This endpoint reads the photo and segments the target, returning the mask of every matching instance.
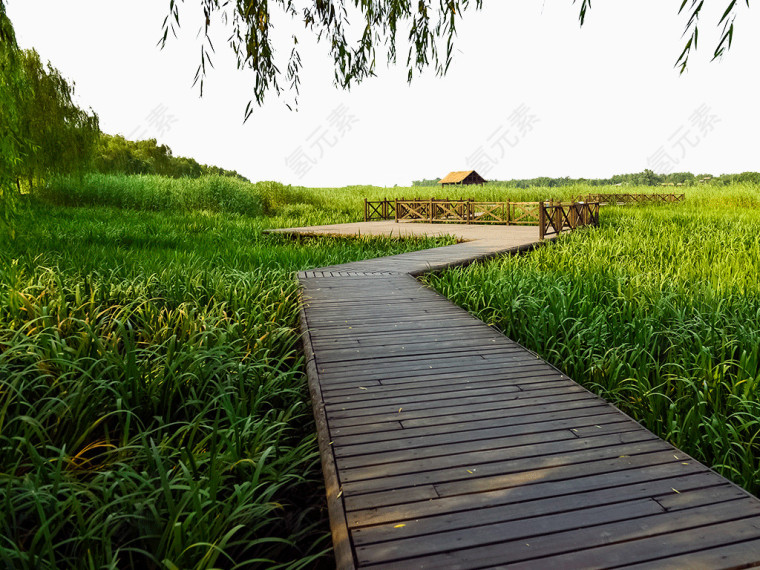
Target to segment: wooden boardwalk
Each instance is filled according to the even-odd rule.
[[[316,417],[337,563],[340,568],[473,568],[494,567],[561,568],[643,567],[674,568],[730,568],[760,564],[760,501],[660,439],[532,353],[422,285],[412,276],[479,258],[535,247],[536,237],[523,229],[522,234],[499,240],[485,237],[453,246],[302,272],[303,304],[301,314],[310,388]]]

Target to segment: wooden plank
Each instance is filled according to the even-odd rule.
[[[397,520],[382,524],[351,529],[354,545],[366,545],[402,538],[406,539],[439,533],[473,528],[473,517],[477,517],[477,526],[481,526],[522,519],[583,510],[588,507],[620,504],[635,500],[651,498],[659,494],[674,493],[672,489],[676,484],[684,496],[693,496],[695,490],[700,498],[708,494],[700,492],[707,489],[716,502],[738,498],[736,489],[726,484],[715,485],[715,479],[708,474],[698,475],[644,482],[619,488],[607,488],[543,498],[519,504],[511,503],[458,511],[420,518],[404,518],[405,523],[401,531],[397,526]]]
[[[378,405],[357,409],[348,409],[340,405],[334,405],[326,406],[329,419],[337,426],[342,425],[353,425],[367,421],[375,422],[393,419],[400,421],[421,416],[426,417],[437,410],[440,414],[443,407],[447,412],[451,411],[465,413],[470,410],[474,411],[478,409],[480,404],[487,404],[500,401],[504,407],[509,407],[510,402],[516,402],[518,406],[530,406],[541,401],[552,401],[556,395],[566,395],[583,392],[582,388],[570,385],[568,387],[526,392],[507,390],[500,392],[473,396],[455,397],[438,397],[425,401],[395,405]]]
[[[446,403],[441,406],[420,406],[415,409],[401,407],[386,413],[378,412],[370,414],[334,414],[330,421],[331,428],[337,428],[391,421],[399,421],[405,424],[409,421],[422,419],[437,418],[454,414],[467,414],[498,409],[531,408],[536,405],[553,402],[572,401],[598,401],[595,397],[580,389],[567,392],[553,391],[543,397],[535,397],[535,393],[531,394],[526,393],[526,397],[517,397],[522,395],[511,393],[499,398],[482,398],[475,402],[457,403]]]
[[[519,350],[511,354],[497,348],[489,347],[489,350],[479,350],[475,349],[442,355],[437,358],[432,358],[428,355],[414,355],[408,356],[400,355],[383,359],[369,359],[364,362],[348,362],[344,364],[337,362],[326,363],[319,366],[319,373],[324,376],[352,376],[375,377],[385,371],[390,374],[400,372],[413,373],[428,372],[432,370],[443,370],[450,372],[455,370],[466,371],[473,365],[479,365],[485,361],[492,364],[499,364],[505,372],[520,372],[519,368],[540,366],[540,369],[557,371],[555,369],[526,353],[520,354]],[[371,372],[361,373],[368,366],[373,368]],[[382,363],[382,370],[376,367]],[[496,356],[491,355],[497,351]]]
[[[428,393],[438,390],[446,391],[467,389],[469,387],[482,387],[490,384],[522,386],[524,390],[531,390],[536,387],[546,386],[558,382],[566,382],[568,379],[545,367],[520,366],[518,373],[503,372],[500,368],[476,371],[471,373],[466,370],[459,370],[452,372],[444,370],[440,373],[428,374],[428,369],[418,376],[410,376],[401,371],[386,379],[369,376],[355,378],[349,375],[326,374],[324,394],[330,399],[345,397],[364,397],[368,399],[374,399],[401,393],[413,393],[427,390]]]
[[[433,470],[427,470],[423,464],[416,472],[395,472],[377,467],[341,471],[341,480],[345,489],[357,494],[421,484],[434,484],[439,494],[442,487],[450,490],[453,485],[468,486],[471,493],[474,486],[487,484],[486,479],[519,473],[531,472],[540,477],[540,471],[552,467],[613,459],[625,460],[627,456],[654,451],[663,451],[669,448],[660,440],[654,439],[647,432],[624,432],[620,434],[592,438],[570,439],[554,444],[555,448],[547,453],[530,453],[531,447],[499,450],[480,459],[476,458],[452,456],[446,461],[446,465]],[[553,444],[546,444],[547,449]]]
[[[526,484],[531,482],[552,480],[556,477],[564,478],[598,471],[609,472],[667,463],[677,463],[687,468],[692,460],[684,454],[673,453],[673,449],[657,438],[646,439],[643,434],[633,434],[640,441],[612,443],[604,448],[603,441],[595,441],[591,439],[571,440],[567,443],[580,448],[578,452],[539,457],[534,461],[528,458],[519,463],[514,462],[502,469],[481,469],[478,477],[453,479],[436,483],[436,491],[440,497],[469,493],[484,492],[496,489],[507,488],[520,483]],[[609,442],[615,442],[615,438],[610,435]]]
[[[402,424],[405,429],[423,428],[450,423],[462,422],[464,418],[468,421],[478,421],[482,419],[498,419],[502,418],[507,422],[519,422],[530,421],[532,416],[542,417],[545,413],[552,414],[552,417],[562,417],[557,414],[562,410],[575,415],[580,410],[594,413],[601,406],[608,408],[608,404],[596,396],[583,392],[578,392],[564,398],[555,398],[545,399],[546,402],[533,403],[529,406],[506,408],[499,407],[486,410],[468,412],[465,416],[461,414],[448,414],[444,416],[436,416],[414,419],[402,420]]]
[[[628,468],[609,470],[609,466],[603,462],[554,469],[550,478],[526,482],[515,477],[514,485],[470,494],[460,494],[401,504],[395,504],[361,510],[348,509],[347,516],[350,529],[402,522],[411,519],[422,521],[429,518],[444,517],[456,512],[483,509],[505,505],[513,505],[517,513],[521,507],[540,501],[549,501],[567,496],[609,492],[624,492],[627,487],[646,485],[661,482],[670,489],[696,489],[712,487],[723,482],[715,473],[695,462],[679,462],[661,453],[659,458],[667,462],[649,465],[633,464]]]
[[[417,321],[411,322],[406,326],[401,326],[397,322],[385,327],[377,324],[361,327],[343,324],[338,330],[328,329],[317,329],[311,331],[315,344],[333,342],[354,341],[360,343],[366,343],[370,341],[379,342],[394,342],[396,335],[413,337],[421,333],[434,333],[442,332],[452,334],[467,334],[471,332],[478,333],[482,330],[482,325],[467,319],[458,323],[454,322],[445,327],[438,327]]]
[[[671,533],[665,545],[659,537],[637,541],[645,555],[639,558],[649,558],[643,562],[631,564],[633,556],[627,556],[624,564],[631,570],[648,570],[655,566],[661,570],[706,569],[723,568],[747,568],[757,566],[760,549],[760,520],[743,520],[707,526],[703,528]],[[603,564],[607,564],[608,551],[598,551]],[[651,558],[653,554],[661,557]],[[732,542],[727,544],[726,537]],[[668,549],[662,554],[663,547]]]
[[[340,446],[336,448],[335,457],[343,457],[392,452],[396,461],[407,455],[414,459],[416,452],[411,450],[422,447],[437,447],[445,444],[445,450],[451,447],[447,444],[462,443],[472,443],[486,439],[515,437],[533,434],[551,434],[555,432],[571,432],[570,436],[579,437],[578,431],[585,427],[607,426],[621,424],[623,428],[631,430],[640,429],[640,426],[610,409],[596,415],[546,420],[542,422],[500,425],[488,422],[484,427],[483,422],[473,425],[465,424],[455,428],[450,426],[434,429],[427,428],[421,433],[406,433],[413,430],[402,430],[406,436],[402,438],[370,437],[354,437],[351,441],[337,440],[333,437],[333,442],[340,441]]]
[[[439,433],[443,430],[453,431],[472,430],[483,428],[531,425],[536,425],[550,421],[574,418],[583,419],[605,412],[614,413],[613,409],[602,403],[590,406],[586,403],[567,409],[563,406],[543,406],[544,412],[512,416],[507,416],[500,410],[492,411],[479,414],[480,419],[468,415],[460,421],[452,421],[452,417],[444,417],[438,424],[407,428],[403,422],[398,422],[399,426],[404,428],[402,434],[396,429],[394,433],[388,433],[377,424],[364,431],[333,429],[333,441],[340,446],[347,446],[359,444],[366,444],[376,441],[389,441],[395,439],[401,439]],[[613,416],[619,419],[619,413]],[[623,419],[627,424],[631,420]]]
[[[374,410],[381,409],[395,409],[401,406],[411,407],[415,404],[421,403],[426,407],[431,401],[440,402],[454,399],[458,400],[466,398],[474,398],[480,396],[489,397],[504,394],[517,394],[521,392],[518,386],[511,384],[498,386],[494,385],[483,387],[473,387],[463,386],[459,389],[448,391],[437,391],[434,395],[422,393],[416,395],[406,394],[399,395],[395,394],[389,394],[385,398],[350,400],[340,398],[335,401],[326,401],[332,410],[338,408],[342,411],[363,410],[370,409]],[[572,383],[568,381],[563,381],[563,386],[572,388]]]
[[[471,367],[480,365],[486,358],[485,353],[478,354],[474,352],[459,352],[434,359],[427,357],[421,358],[417,355],[410,356],[408,365],[404,367],[404,355],[382,359],[371,359],[364,362],[365,366],[371,367],[371,371],[363,372],[362,362],[349,362],[344,365],[338,362],[334,363],[327,363],[319,366],[319,371],[325,383],[336,384],[340,382],[352,382],[358,379],[383,379],[382,370],[386,370],[388,374],[394,376],[425,373],[430,374],[432,370],[447,373],[456,371],[465,372]],[[545,371],[557,371],[529,356],[516,356],[503,356],[500,360],[494,359],[490,363],[498,364],[505,373],[522,373],[527,369]]]
[[[509,350],[500,345],[496,339],[462,339],[440,340],[432,338],[409,344],[366,346],[362,345],[355,348],[341,348],[321,349],[317,357],[318,366],[322,368],[331,363],[338,363],[347,367],[354,361],[359,360],[363,364],[369,359],[386,361],[396,358],[403,360],[412,357],[423,357],[434,358],[443,351],[450,355],[454,355],[462,353],[472,353],[473,349],[480,351],[498,351],[504,354],[509,354]],[[518,349],[511,349],[513,355]],[[521,358],[514,356],[516,361]]]
[[[428,446],[423,440],[406,449],[390,448],[372,453],[362,453],[361,449],[353,450],[341,448],[341,455],[336,455],[338,467],[353,480],[363,474],[369,477],[391,476],[401,473],[414,473],[429,470],[447,468],[454,465],[468,466],[475,475],[477,465],[510,457],[519,458],[538,456],[567,449],[566,440],[580,439],[573,429],[510,434],[504,430],[483,430],[484,434],[441,434],[423,439],[432,440]],[[631,427],[619,423],[602,424],[593,435],[585,437],[594,438],[629,432]]]
[[[489,381],[511,381],[528,385],[533,378],[538,382],[542,379],[563,380],[568,378],[558,373],[554,369],[535,361],[525,362],[487,363],[476,357],[464,356],[457,361],[447,361],[441,364],[437,362],[423,362],[416,365],[412,371],[394,366],[385,376],[378,367],[366,373],[359,371],[343,370],[323,371],[325,393],[341,392],[348,393],[353,390],[361,390],[369,386],[368,382],[376,382],[385,389],[391,391],[408,389],[416,384],[421,386],[430,384],[432,391],[434,382],[443,381],[465,385],[469,383],[480,383]]]
[[[522,423],[530,423],[534,415],[541,420],[548,414],[561,418],[592,414],[606,408],[607,405],[595,400],[585,399],[567,402],[561,402],[539,406],[512,410],[514,412],[506,415],[499,405],[483,411],[435,416],[416,420],[400,421],[396,420],[385,422],[363,423],[351,426],[337,427],[332,430],[334,439],[347,438],[349,444],[355,436],[358,440],[368,434],[378,434],[378,439],[387,438],[393,438],[386,433],[387,429],[398,429],[394,427],[386,428],[385,426],[397,424],[405,430],[426,429],[432,428],[430,432],[435,432],[440,427],[445,428],[447,424],[454,423],[464,424],[489,419],[499,421],[494,425],[518,425]],[[409,427],[409,423],[418,424],[418,427]],[[403,433],[397,437],[407,437]],[[547,414],[542,414],[542,410]]]
[[[458,349],[450,350],[443,354],[436,354],[433,347],[427,352],[408,354],[392,354],[386,358],[380,357],[365,358],[363,362],[344,362],[334,359],[330,359],[319,367],[320,372],[363,370],[373,360],[377,360],[376,365],[382,363],[383,369],[396,370],[423,370],[441,362],[449,367],[456,366],[461,368],[465,365],[458,360],[464,357],[469,358],[476,362],[484,360],[491,360],[505,365],[518,363],[536,363],[539,359],[523,350],[517,347],[497,346],[490,346],[480,347],[476,345],[469,345]]]
[[[443,532],[421,538],[414,537],[409,539],[399,538],[393,541],[355,547],[359,565],[368,565],[377,563],[390,564],[397,568],[411,567],[405,559],[427,556],[426,565],[430,563],[432,568],[448,567],[444,560],[448,561],[452,557],[465,563],[491,561],[477,547],[492,544],[504,539],[505,536],[526,540],[542,536],[555,534],[579,524],[578,511],[545,517],[535,517],[529,520],[510,521],[478,527],[476,533],[471,529]],[[642,499],[628,502],[623,509],[619,504],[588,508],[583,510],[583,525],[588,526],[595,526],[617,522],[622,519],[664,514],[662,508],[652,499]],[[509,562],[516,558],[515,554],[507,550],[499,560]],[[435,553],[449,551],[454,543],[457,548],[454,554],[440,556]],[[486,548],[489,553],[494,549]],[[440,565],[435,563],[441,561]]]
[[[379,389],[371,391],[365,387],[354,387],[349,395],[340,394],[336,395],[330,394],[325,397],[325,401],[333,405],[350,404],[360,405],[365,404],[373,405],[384,402],[391,402],[395,400],[412,401],[417,397],[430,398],[430,392],[434,389],[439,396],[462,394],[467,395],[472,395],[483,392],[487,393],[500,389],[510,389],[514,391],[523,391],[541,388],[555,388],[561,386],[572,385],[569,380],[564,380],[549,376],[545,376],[539,381],[534,381],[530,384],[525,384],[526,379],[518,379],[492,380],[485,382],[461,382],[444,386],[428,386],[424,385],[402,389],[383,391]],[[384,387],[381,385],[374,388]]]
[[[476,378],[497,372],[502,378],[522,378],[550,374],[566,378],[555,369],[535,359],[515,363],[514,359],[500,360],[488,360],[481,355],[473,355],[450,359],[442,357],[434,361],[417,361],[407,368],[401,367],[365,370],[348,371],[339,369],[332,371],[323,371],[323,378],[335,385],[341,377],[345,383],[354,385],[361,381],[378,380],[384,386],[388,386],[424,382],[432,378],[446,379],[454,381],[465,378]],[[329,390],[333,387],[325,387]]]
[[[322,350],[340,350],[375,347],[389,348],[396,346],[413,347],[420,344],[443,343],[462,339],[463,333],[467,335],[467,339],[472,342],[477,341],[487,343],[498,343],[503,346],[514,347],[504,342],[504,338],[487,329],[471,327],[466,332],[459,329],[443,329],[438,331],[422,332],[418,330],[409,332],[395,331],[391,334],[359,335],[346,334],[339,337],[324,338],[314,337],[314,346]]]
[[[602,546],[611,542],[622,543],[620,558],[630,560],[642,556],[637,543],[642,538],[657,537],[669,547],[668,536],[683,530],[713,525],[715,531],[723,530],[719,524],[748,518],[753,527],[760,518],[760,505],[755,501],[734,501],[677,512],[663,512],[654,500],[646,499],[627,503],[612,505],[547,517],[540,517],[479,527],[476,531],[441,533],[420,539],[400,540],[355,548],[360,566],[381,562],[377,567],[409,568],[418,567],[419,561],[411,556],[424,556],[425,564],[432,568],[477,568],[496,564],[500,565],[543,558],[542,564],[550,564],[546,558],[561,555],[563,562],[581,546]],[[577,565],[564,567],[591,567],[583,562]],[[457,550],[451,550],[451,544],[457,544]],[[731,538],[723,534],[724,541]]]

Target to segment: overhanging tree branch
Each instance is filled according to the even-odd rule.
[[[319,44],[325,44],[334,63],[334,84],[340,88],[349,89],[375,74],[377,51],[385,51],[388,64],[397,63],[397,33],[406,27],[410,46],[406,63],[408,79],[431,66],[438,75],[444,75],[451,63],[457,21],[469,6],[481,9],[483,0],[348,0],[302,0],[199,0],[204,20],[200,60],[195,79],[201,90],[214,49],[210,36],[216,20],[231,28],[228,42],[236,57],[238,69],[251,69],[254,74],[253,99],[246,108],[246,120],[253,111],[253,102],[261,106],[267,93],[273,90],[278,96],[286,89],[292,91],[297,104],[302,66],[298,35],[294,34],[283,72],[276,63],[276,49],[272,37],[272,12],[276,11],[302,24],[305,32],[314,36]],[[169,0],[168,13],[163,22],[159,45],[163,47],[171,36],[175,36],[180,25],[180,8],[178,0]],[[362,34],[356,42],[349,40],[349,6],[361,15]]]
[[[407,77],[410,82],[416,73],[431,67],[437,75],[445,75],[451,64],[458,20],[469,7],[482,8],[482,0],[199,0],[203,18],[200,61],[195,77],[202,93],[208,67],[212,67],[213,45],[210,34],[217,21],[230,28],[228,42],[236,57],[238,69],[251,69],[254,74],[253,98],[246,108],[246,120],[251,114],[255,105],[261,105],[267,93],[273,91],[279,96],[286,90],[293,93],[297,105],[302,67],[298,34],[292,34],[292,45],[274,46],[272,13],[279,13],[301,24],[304,32],[313,35],[319,44],[326,45],[334,64],[334,84],[347,90],[375,74],[377,53],[385,50],[388,65],[397,63],[397,34],[404,29],[408,30],[409,49],[406,61]],[[706,0],[682,0],[678,12],[689,15],[683,34],[687,40],[675,64],[682,73],[686,70],[692,51],[698,49],[699,19]],[[713,54],[713,59],[721,57],[732,45],[735,19],[742,0],[721,0],[728,3],[718,25],[722,27],[721,38]],[[180,4],[185,0],[169,0],[168,12],[163,22],[159,44],[163,47],[171,36],[175,36],[180,24]],[[363,28],[358,40],[349,40],[349,8],[358,14],[353,24]],[[572,0],[580,4],[579,23],[584,25],[591,9],[591,0]],[[282,71],[277,65],[276,56],[278,47],[286,47],[289,53]]]

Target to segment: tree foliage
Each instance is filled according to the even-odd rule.
[[[274,40],[274,23],[280,15],[303,25],[304,33],[312,35],[321,43],[326,45],[334,64],[334,82],[336,86],[347,89],[374,75],[379,51],[385,53],[388,64],[397,64],[397,41],[399,34],[405,34],[409,45],[405,62],[409,82],[416,72],[432,67],[438,75],[444,75],[451,64],[458,20],[469,7],[481,8],[483,0],[318,0],[199,0],[204,20],[200,60],[195,79],[201,90],[214,49],[210,32],[217,22],[230,27],[229,44],[237,59],[237,68],[250,70],[254,73],[253,101],[261,106],[267,92],[274,91],[278,96],[286,89],[292,91],[297,104],[302,65],[298,35],[293,34],[288,44]],[[691,53],[698,48],[698,23],[706,0],[681,0],[678,13],[689,16],[684,29],[685,45],[676,62],[682,73],[686,70]],[[720,40],[714,51],[713,59],[720,57],[731,47],[736,17],[742,2],[738,0],[723,0],[727,5],[717,25],[723,28]],[[169,0],[169,11],[163,23],[160,45],[165,45],[170,35],[175,35],[180,25],[180,10],[183,0]],[[579,3],[579,20],[582,27],[587,20],[592,0],[572,0]],[[279,60],[275,56],[280,50],[289,52],[287,59]],[[251,100],[246,109],[246,120],[252,112],[253,104]]]
[[[74,100],[74,84],[69,82],[49,63],[44,66],[36,50],[20,51],[20,62],[24,80],[24,94],[19,98],[20,132],[25,142],[24,157],[19,165],[17,176],[29,182],[30,187],[52,174],[68,174],[86,171],[91,157],[100,134],[97,114],[92,111],[86,111],[78,107]]]
[[[451,62],[457,21],[469,6],[482,7],[482,0],[354,0],[313,0],[304,3],[293,0],[200,0],[205,22],[201,59],[195,79],[202,86],[214,47],[210,38],[210,31],[217,20],[230,27],[229,44],[236,56],[238,68],[252,70],[255,78],[253,96],[259,106],[269,90],[281,95],[284,82],[297,98],[302,66],[298,36],[293,35],[289,46],[275,46],[273,39],[273,11],[301,22],[306,33],[315,36],[318,42],[326,44],[334,63],[334,83],[339,87],[347,89],[375,74],[378,51],[383,51],[389,64],[397,63],[397,37],[403,28],[409,45],[405,61],[410,82],[416,72],[432,67],[438,75],[445,75]],[[169,13],[165,19],[160,44],[164,45],[170,35],[175,35],[180,23],[180,0],[169,0]],[[289,48],[289,56],[285,62],[277,63],[275,53],[283,47]],[[252,112],[252,101],[246,109],[246,119]],[[359,39],[350,39],[350,35],[359,35]]]
[[[234,177],[243,180],[247,180],[235,171],[231,171],[218,167],[201,164],[192,158],[173,156],[171,148],[164,144],[159,145],[155,139],[151,139],[139,141],[130,141],[119,135],[101,134],[94,155],[92,163],[92,170],[103,173],[112,174],[151,174],[160,175],[176,178],[196,178],[206,175],[218,175]]]
[[[0,225],[7,227],[13,212],[17,190],[15,173],[23,157],[23,149],[26,145],[20,134],[19,98],[23,88],[23,76],[20,64],[20,55],[16,42],[14,30],[10,21],[6,14],[4,2],[0,0]]]
[[[699,29],[699,20],[705,5],[706,0],[681,0],[677,14],[688,16],[683,35],[686,39],[684,47],[677,59],[675,65],[682,73],[686,71],[692,50],[696,51],[698,47]],[[713,53],[713,60],[723,56],[731,46],[733,38],[735,21],[742,2],[738,0],[721,0],[727,3],[722,15],[717,24],[721,30],[720,39]],[[579,16],[580,26],[584,25],[588,12],[591,7],[591,0],[580,0],[580,9]],[[749,0],[744,0],[744,4],[749,7]],[[573,0],[574,4],[579,0]]]
[[[549,188],[580,185],[599,186],[619,185],[624,186],[645,186],[678,185],[692,186],[702,183],[706,183],[714,185],[724,185],[743,182],[747,183],[760,184],[760,173],[752,172],[746,172],[739,174],[723,174],[719,176],[713,176],[709,174],[694,174],[690,172],[677,172],[658,174],[649,169],[637,173],[617,174],[607,178],[592,178],[548,177],[544,176],[529,179],[491,180],[487,184],[517,188],[547,187]],[[414,187],[438,187],[438,178],[416,180],[412,182]]]
[[[679,14],[684,13],[689,15],[684,33],[687,40],[683,50],[676,61],[676,65],[682,73],[687,69],[688,62],[692,49],[696,50],[698,46],[699,28],[699,19],[705,4],[705,0],[682,0],[679,10]],[[714,50],[713,60],[723,56],[732,44],[736,17],[741,3],[736,0],[730,0],[718,23],[721,30],[720,40]],[[745,4],[749,7],[749,0],[745,0]]]
[[[21,189],[22,179],[31,186],[54,173],[65,174],[84,171],[99,135],[98,119],[96,113],[82,110],[74,103],[74,87],[49,62],[46,67],[35,50],[24,51],[18,48],[13,27],[7,15],[4,1],[0,0],[0,126],[0,220],[7,225],[13,211],[15,199]]]

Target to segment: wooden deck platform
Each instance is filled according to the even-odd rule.
[[[647,568],[733,568],[760,564],[760,501],[670,445],[533,354],[427,288],[411,276],[486,256],[508,253],[536,246],[535,238],[527,233],[502,243],[486,237],[453,246],[302,272],[303,304],[301,314],[310,388],[316,416],[336,558],[339,568],[594,568],[627,566]]]

